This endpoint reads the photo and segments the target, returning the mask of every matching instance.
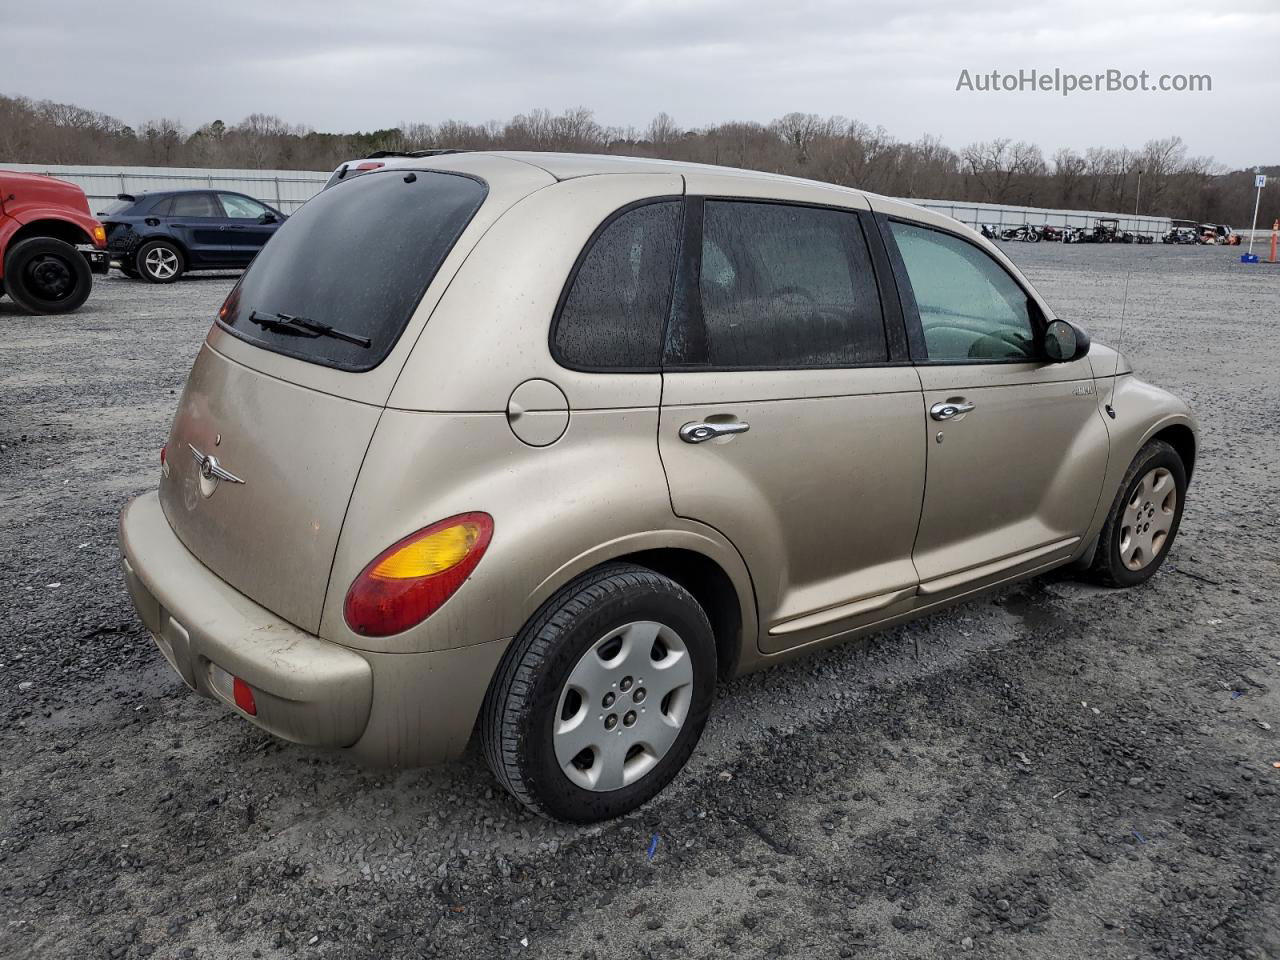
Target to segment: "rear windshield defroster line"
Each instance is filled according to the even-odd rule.
[[[394,167],[335,184],[307,202],[283,224],[252,263],[219,312],[217,323],[236,337],[273,352],[338,369],[361,372],[375,368],[391,352],[446,256],[488,195],[485,182],[465,174]],[[304,336],[284,323],[254,324],[249,316],[303,318],[314,327],[342,331],[346,337]]]

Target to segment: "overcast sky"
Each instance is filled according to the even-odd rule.
[[[0,0],[0,92],[79,103],[135,124],[154,117],[177,117],[190,129],[216,118],[232,124],[250,112],[267,112],[326,132],[389,127],[404,121],[501,120],[532,108],[590,107],[603,124],[642,127],[660,110],[686,128],[735,119],[766,121],[789,111],[845,115],[909,140],[931,133],[953,147],[998,136],[1035,141],[1049,154],[1059,146],[1140,145],[1149,138],[1180,134],[1193,152],[1232,166],[1280,163],[1280,4],[1273,0],[1245,4],[1200,0],[1082,0],[905,0],[875,4],[812,0],[613,0],[609,2],[406,0],[224,0],[212,5],[73,1],[56,4]],[[1093,72],[1209,73],[1211,93],[957,93],[959,75],[1030,69]]]

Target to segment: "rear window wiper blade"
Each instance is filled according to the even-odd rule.
[[[309,318],[277,313],[273,316],[260,315],[255,311],[251,311],[248,320],[266,329],[293,333],[300,336],[315,338],[321,336],[325,336],[348,342],[367,349],[373,344],[370,338],[350,333]]]

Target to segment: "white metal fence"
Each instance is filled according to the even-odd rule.
[[[1081,210],[1067,210],[945,200],[900,198],[907,202],[939,212],[976,228],[981,224],[991,224],[999,228],[1010,228],[1025,224],[1091,229],[1099,218],[1114,218],[1119,220],[1119,229],[1130,233],[1151,235],[1157,238],[1170,230],[1171,220],[1166,217],[1138,216],[1112,212]]]
[[[115,200],[118,194],[181,189],[222,189],[246,194],[290,214],[322,189],[330,174],[326,172],[286,170],[262,170],[146,167],[142,166],[98,166],[21,164],[0,162],[0,169],[45,174],[74,183],[86,192],[92,210],[96,213]]]
[[[93,211],[101,210],[121,193],[179,189],[224,189],[247,194],[290,214],[322,189],[331,173],[326,171],[266,170],[17,164],[0,162],[0,169],[42,173],[75,183],[85,191]],[[1065,210],[947,200],[899,198],[954,218],[975,228],[984,223],[1007,229],[1023,224],[1092,228],[1099,217],[1118,218],[1122,231],[1159,236],[1170,229],[1170,218],[1129,215],[1105,211]]]

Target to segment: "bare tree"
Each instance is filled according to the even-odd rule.
[[[1004,138],[973,144],[958,153],[931,136],[909,143],[894,139],[888,132],[845,117],[792,112],[769,123],[730,122],[699,129],[683,129],[668,114],[660,113],[642,130],[603,126],[586,106],[557,113],[540,108],[505,121],[407,120],[392,128],[344,133],[319,133],[271,114],[255,113],[232,125],[219,119],[200,124],[189,136],[174,118],[151,119],[133,128],[111,116],[69,104],[0,95],[0,160],[57,163],[107,163],[326,170],[379,149],[534,149],[628,154],[735,166],[810,177],[893,195],[934,199],[979,200],[1102,210],[1132,210],[1138,172],[1142,170],[1142,212],[1240,223],[1252,216],[1252,172],[1223,170],[1208,158],[1188,156],[1185,144],[1177,136],[1149,141],[1140,148],[1094,146],[1080,152],[1064,147],[1047,163],[1036,145]],[[1280,211],[1268,191],[1260,217],[1268,224]]]

